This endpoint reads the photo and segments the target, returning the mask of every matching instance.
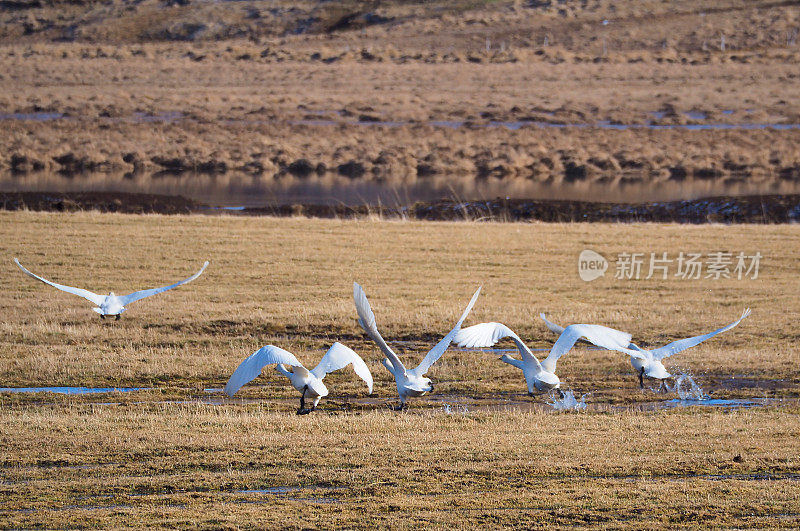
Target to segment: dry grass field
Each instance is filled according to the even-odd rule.
[[[0,371],[3,386],[114,386],[151,388],[140,392],[74,396],[0,393],[0,487],[3,527],[156,526],[215,528],[286,527],[517,527],[582,525],[588,527],[796,527],[800,522],[798,372],[797,226],[438,223],[176,216],[0,213],[0,314]],[[377,349],[355,324],[352,281],[365,285],[383,333],[409,360],[417,360],[452,325],[478,284],[484,290],[466,325],[494,319],[506,323],[534,347],[548,347],[554,339],[536,318],[541,310],[558,322],[598,322],[630,331],[641,344],[654,345],[718,328],[751,306],[754,314],[735,329],[668,360],[673,373],[689,372],[711,398],[778,398],[767,406],[738,410],[697,407],[662,409],[657,405],[676,396],[639,390],[631,367],[623,355],[578,347],[558,364],[564,387],[589,395],[584,413],[555,413],[541,397],[528,398],[521,374],[488,352],[449,350],[429,374],[437,386],[433,395],[413,400],[407,413],[389,411],[397,395]],[[297,393],[271,369],[229,401],[218,392],[241,359],[266,343],[281,345],[309,364],[338,339],[362,354],[377,380],[372,398],[349,369],[326,378],[331,393],[310,416],[296,417]],[[613,273],[587,284],[577,277],[577,254],[588,247],[610,258],[622,252],[759,252],[764,256],[757,279],[616,280]],[[101,291],[127,292],[184,278],[206,258],[212,262],[205,274],[190,285],[132,305],[119,322],[100,320],[87,302],[24,277],[11,260],[12,256],[45,278]]]

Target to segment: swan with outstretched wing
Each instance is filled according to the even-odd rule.
[[[363,289],[359,284],[354,283],[354,300],[359,318],[359,324],[367,334],[379,347],[385,356],[382,363],[394,377],[400,400],[400,405],[395,409],[400,410],[406,407],[407,398],[420,396],[432,391],[434,387],[431,380],[424,375],[430,368],[445,352],[460,329],[461,325],[468,315],[475,303],[481,290],[479,286],[454,328],[430,350],[418,366],[412,369],[407,369],[397,355],[388,345],[382,337],[377,328],[376,320]]]
[[[96,306],[93,310],[100,314],[101,320],[108,316],[116,316],[116,320],[120,320],[120,314],[127,310],[126,306],[131,303],[175,288],[193,281],[203,273],[210,262],[206,261],[198,272],[188,278],[168,286],[138,291],[127,295],[117,296],[112,292],[107,295],[97,294],[87,290],[55,283],[33,273],[20,264],[17,258],[13,259],[22,272],[31,277],[62,291],[83,297],[91,302]]]
[[[327,396],[329,392],[323,381],[326,375],[352,364],[355,373],[367,383],[369,395],[372,393],[373,379],[369,369],[361,357],[345,345],[335,342],[326,353],[318,365],[312,370],[306,369],[292,353],[272,345],[264,346],[243,361],[229,379],[224,389],[225,394],[232,397],[242,386],[260,376],[263,368],[269,365],[275,365],[277,371],[287,377],[295,389],[301,392],[300,407],[297,411],[298,415],[310,413],[316,408],[321,398]],[[311,408],[306,408],[305,401],[306,397],[314,400]]]
[[[693,347],[719,334],[735,327],[744,319],[750,315],[751,310],[746,308],[739,319],[721,328],[709,333],[672,342],[659,348],[653,349],[643,349],[634,343],[630,342],[623,349],[612,346],[611,347],[593,341],[591,337],[585,337],[589,342],[606,349],[619,351],[629,355],[631,363],[638,375],[640,388],[644,388],[644,377],[656,379],[663,381],[672,376],[663,365],[662,360],[689,348]],[[544,312],[539,315],[550,330],[555,333],[562,333],[564,329],[546,318]]]
[[[546,358],[540,362],[519,336],[504,324],[496,322],[476,324],[460,330],[454,340],[460,347],[477,348],[485,348],[493,346],[502,339],[509,338],[514,342],[521,355],[521,361],[504,353],[500,360],[522,370],[527,384],[529,396],[534,396],[535,391],[545,392],[554,389],[560,391],[561,381],[555,373],[558,359],[571,350],[579,338],[586,338],[593,343],[615,349],[625,349],[629,343],[631,335],[598,325],[575,324],[561,330],[559,337]]]

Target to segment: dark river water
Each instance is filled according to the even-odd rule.
[[[788,181],[766,185],[701,180],[677,182],[612,184],[591,182],[546,184],[524,179],[477,178],[473,176],[439,176],[422,178],[413,183],[355,180],[332,174],[302,178],[290,176],[278,177],[231,173],[216,175],[186,173],[178,175],[111,175],[102,173],[71,176],[38,173],[34,174],[0,176],[0,191],[69,192],[131,192],[183,196],[211,206],[232,207],[241,206],[252,207],[294,204],[341,204],[350,206],[373,205],[396,206],[445,199],[460,201],[490,199],[501,197],[521,199],[557,199],[623,202],[666,201],[726,195],[773,194],[800,193],[800,185]]]

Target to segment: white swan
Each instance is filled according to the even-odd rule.
[[[138,291],[124,296],[117,296],[112,292],[108,295],[100,295],[87,290],[58,284],[45,279],[34,274],[21,265],[17,258],[13,260],[25,274],[42,282],[65,292],[75,294],[88,300],[97,306],[93,310],[100,314],[101,319],[104,319],[106,315],[112,316],[116,316],[116,320],[120,320],[120,314],[127,310],[126,306],[131,303],[139,300],[177,287],[192,281],[201,275],[208,265],[208,261],[205,262],[200,270],[190,277],[169,286]]]
[[[373,380],[371,373],[363,360],[352,350],[341,343],[335,342],[326,353],[318,365],[309,372],[290,352],[272,345],[264,346],[243,361],[229,379],[224,389],[225,393],[232,397],[241,387],[259,376],[266,365],[276,365],[276,370],[288,378],[294,388],[301,392],[300,407],[297,411],[297,415],[310,413],[316,408],[321,398],[330,394],[322,381],[327,374],[343,368],[352,363],[355,373],[367,383],[369,394],[372,394]],[[306,408],[304,402],[307,397],[313,399],[312,408]],[[282,366],[287,365],[291,367],[291,373]]]
[[[627,353],[630,357],[630,361],[638,375],[640,388],[644,388],[643,376],[660,380],[665,387],[664,380],[672,376],[665,368],[661,360],[697,345],[711,338],[736,326],[744,319],[750,315],[751,310],[747,307],[738,320],[726,326],[706,334],[675,341],[656,349],[643,349],[634,343],[630,342],[622,348],[610,347],[596,343],[591,337],[586,337],[590,342],[600,347]],[[558,325],[546,319],[545,314],[541,312],[540,316],[551,331],[555,333],[561,333],[564,329]]]
[[[415,369],[407,369],[396,354],[386,343],[378,331],[375,318],[363,289],[359,284],[354,283],[354,298],[360,325],[371,339],[377,344],[386,357],[381,362],[394,377],[400,400],[400,405],[394,409],[401,410],[406,407],[407,398],[411,396],[415,397],[433,391],[433,386],[431,380],[423,376],[429,369],[443,354],[447,349],[478,298],[481,288],[475,292],[466,309],[453,329],[429,351],[420,364]]]
[[[560,388],[561,381],[555,373],[558,359],[569,351],[581,337],[589,338],[595,344],[599,344],[611,348],[628,345],[631,336],[625,333],[596,325],[576,324],[564,329],[545,360],[540,362],[519,336],[502,323],[490,322],[476,325],[463,329],[457,334],[455,340],[459,346],[472,348],[477,347],[487,348],[494,345],[502,339],[507,337],[512,339],[520,352],[522,360],[515,359],[505,354],[499,359],[521,370],[527,383],[529,396],[534,396],[534,389],[541,392],[557,389],[563,398]]]

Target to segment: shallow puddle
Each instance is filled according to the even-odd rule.
[[[312,110],[305,109],[312,116],[302,119],[290,120],[289,124],[313,127],[329,127],[343,124],[370,127],[400,127],[420,125],[452,129],[465,127],[484,128],[501,128],[516,130],[524,127],[547,128],[592,128],[622,130],[633,129],[656,130],[737,130],[770,129],[783,130],[800,129],[800,123],[767,122],[755,123],[751,122],[729,123],[719,122],[666,124],[649,122],[645,123],[620,123],[615,121],[601,120],[594,122],[564,122],[556,120],[554,113],[541,113],[554,120],[538,119],[476,121],[454,120],[411,121],[405,120],[382,120],[371,117],[363,119],[346,119],[341,111]],[[135,112],[127,116],[111,117],[101,117],[100,120],[107,122],[146,123],[169,123],[186,120],[186,115],[180,111],[165,111],[156,114],[141,112]],[[33,112],[29,113],[0,113],[0,120],[39,121],[49,121],[69,119],[74,117],[60,112]],[[262,120],[229,119],[220,121],[227,125],[244,125],[280,123],[280,120]],[[678,115],[695,122],[704,122],[710,118],[705,111],[689,110]],[[645,114],[650,119],[661,121],[668,117],[668,113],[664,111],[654,111]],[[728,116],[735,114],[734,110],[723,110],[722,114]]]
[[[100,388],[78,387],[23,387],[19,388],[11,387],[1,387],[0,393],[35,393],[46,392],[59,394],[76,395],[122,392],[130,392],[151,390],[151,388],[138,388],[112,387]]]
[[[760,407],[779,404],[782,400],[778,399],[763,398],[761,399],[713,399],[709,398],[703,399],[683,399],[678,398],[667,400],[661,403],[664,409],[679,407],[701,406],[723,408],[745,408]]]
[[[349,121],[345,120],[316,118],[310,119],[292,120],[291,124],[313,127],[337,126],[342,124],[378,127],[398,127],[418,125],[456,129],[464,127],[481,128],[503,128],[511,130],[516,130],[526,127],[547,129],[592,128],[618,130],[684,130],[688,131],[707,130],[759,130],[764,129],[787,130],[800,129],[800,124],[771,122],[759,123],[706,123],[676,124],[640,123],[621,123],[604,120],[593,122],[576,122],[562,123],[554,121],[526,120],[506,121],[471,122],[467,121],[425,121],[417,122],[386,120]],[[691,111],[682,114],[687,118],[696,121],[703,121],[709,118],[704,112]],[[652,117],[659,120],[665,117],[667,113],[651,113]]]
[[[302,487],[277,486],[279,487],[268,487],[260,489],[253,489],[237,490],[233,493],[242,494],[272,494],[276,495],[285,494],[296,491],[302,490]]]
[[[58,112],[33,112],[31,113],[0,113],[0,120],[10,120],[33,121],[51,121],[64,118],[65,114]]]
[[[300,492],[306,490],[328,492],[345,490],[345,487],[330,487],[314,485],[305,487],[293,486],[284,486],[266,487],[258,489],[248,489],[238,490],[225,494],[256,495],[277,496],[285,500],[300,501],[323,504],[343,503],[341,499],[327,496],[289,496],[289,494]],[[239,503],[257,503],[256,501],[250,500],[240,500]]]

